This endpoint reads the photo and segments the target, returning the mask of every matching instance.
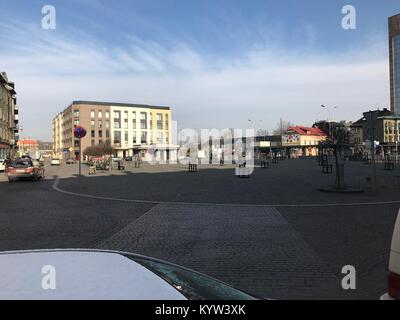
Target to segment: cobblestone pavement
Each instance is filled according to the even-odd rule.
[[[37,183],[21,182],[10,184],[0,181],[0,250],[56,248],[99,248],[129,251],[163,259],[203,272],[257,295],[280,299],[377,299],[386,289],[385,280],[391,236],[399,204],[338,207],[283,207],[244,205],[249,204],[287,203],[293,205],[300,199],[305,203],[321,203],[328,200],[313,188],[325,179],[313,162],[300,160],[281,163],[274,169],[258,170],[249,180],[235,178],[230,168],[201,169],[199,173],[191,174],[181,167],[142,167],[140,172],[133,171],[99,175],[95,177],[76,178],[76,166],[47,167],[47,181]],[[71,192],[133,199],[137,196],[152,200],[228,203],[239,196],[241,206],[223,206],[192,204],[159,204],[115,201],[87,198],[55,192],[52,188],[55,174],[60,177],[59,186]],[[351,264],[357,269],[357,291],[345,291],[341,289],[341,267]],[[353,202],[353,195],[327,195],[329,202]],[[387,199],[395,199],[396,187],[389,186]],[[368,168],[361,166],[353,170],[358,175],[367,174]],[[379,200],[384,197],[376,196],[372,200]],[[263,184],[265,188],[256,192]]]
[[[113,249],[139,253],[171,261],[203,272],[243,289],[261,296],[276,298],[309,298],[317,296],[324,298],[333,297],[338,282],[333,272],[319,258],[312,249],[290,225],[284,217],[274,208],[260,208],[244,207],[227,210],[220,207],[208,207],[169,205],[157,205],[140,218],[101,243],[96,247],[104,249]]]

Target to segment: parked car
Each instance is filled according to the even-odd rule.
[[[130,162],[134,161],[133,160],[133,157],[131,156],[127,156],[126,158],[125,156],[125,161]]]
[[[67,158],[66,164],[75,164],[76,163],[75,159],[71,158],[69,158],[68,160]]]
[[[389,266],[388,279],[387,277],[388,283],[388,292],[380,298],[383,300],[400,300],[400,211],[399,211],[393,235],[391,247]]]
[[[6,163],[5,159],[0,159],[0,172],[5,172],[6,170]]]
[[[52,250],[9,252],[0,253],[0,264],[2,272],[0,274],[0,299],[25,300],[94,300],[208,300],[256,300],[253,296],[212,278],[186,268],[163,261],[129,253],[97,250],[68,250]],[[56,290],[43,290],[43,266],[47,266],[44,271],[47,275],[46,287],[56,286]],[[62,275],[52,280],[52,274]]]
[[[61,164],[61,163],[59,158],[52,158],[51,162],[51,166],[60,166]]]
[[[23,158],[12,161],[10,165],[7,169],[7,173],[9,182],[12,182],[18,179],[28,179],[36,181],[44,178],[45,172],[44,168],[39,161],[28,158]]]

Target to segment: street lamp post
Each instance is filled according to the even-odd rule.
[[[370,131],[371,152],[372,154],[372,167],[373,173],[372,171],[373,177],[372,176],[373,182],[372,180],[374,188],[376,188],[376,171],[375,152],[375,144],[374,137],[375,135],[374,130],[374,126],[372,118],[372,112],[370,109],[369,113]]]

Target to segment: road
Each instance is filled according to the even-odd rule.
[[[300,189],[302,174],[295,180],[291,170],[298,171],[296,162],[288,161],[268,170],[257,169],[254,176],[247,180],[236,179],[229,168],[204,169],[193,175],[178,167],[144,167],[135,171],[76,178],[77,166],[46,167],[47,180],[40,182],[20,182],[8,184],[4,178],[0,178],[0,251],[59,248],[96,248],[128,251],[163,259],[203,272],[257,295],[277,299],[377,299],[386,289],[386,274],[391,236],[396,216],[400,205],[396,203],[376,205],[323,206],[323,203],[337,204],[380,200],[394,200],[396,190],[389,190],[385,196],[374,198],[358,195],[352,197],[324,195],[311,191],[310,178]],[[357,271],[357,289],[346,291],[341,288],[342,270],[343,265],[354,265]],[[320,179],[321,175],[310,162],[301,165]],[[268,189],[259,189],[263,185]]]

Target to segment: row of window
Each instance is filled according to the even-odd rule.
[[[137,135],[136,131],[132,131],[132,143],[135,144],[147,144],[148,142],[148,134],[145,130],[140,133],[140,139],[138,143]],[[116,145],[121,145],[121,135],[122,135],[121,131],[114,131],[114,139],[113,143]],[[164,136],[163,132],[158,132],[157,135],[157,143],[160,144],[164,143]],[[129,132],[125,130],[124,135],[124,141],[125,145],[129,145]],[[91,139],[93,143],[91,144],[93,144],[95,140],[96,132],[95,130],[91,130]],[[97,134],[98,133],[97,137],[101,140],[103,137],[103,132],[102,130],[98,130]],[[105,134],[105,138],[108,140],[110,137],[110,131],[106,129]],[[165,138],[165,143],[169,143],[169,142],[168,134]],[[153,143],[153,141],[150,142]]]
[[[169,121],[168,114],[156,113],[156,124],[157,130],[169,130]],[[121,126],[121,111],[113,111],[114,127],[120,130]],[[147,129],[147,112],[140,112],[140,129],[145,130]],[[74,126],[79,125],[79,109],[75,109],[73,112],[74,120]],[[129,120],[128,111],[124,111],[124,115],[123,119],[124,125],[124,129],[128,129],[128,124]],[[131,112],[131,118],[133,129],[137,129],[136,112]],[[94,128],[95,124],[96,114],[95,110],[91,110],[91,127]],[[102,111],[97,111],[97,117],[100,128],[102,125],[103,113]],[[107,110],[105,113],[106,123],[106,128],[110,128],[110,114]],[[150,113],[150,129],[153,129],[152,117],[152,113]]]

